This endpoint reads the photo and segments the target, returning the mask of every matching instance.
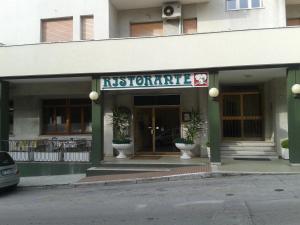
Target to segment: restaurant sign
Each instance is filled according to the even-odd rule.
[[[146,89],[171,88],[177,88],[200,87],[208,87],[209,82],[208,73],[206,72],[196,72],[192,73],[186,73],[162,74],[140,75],[129,75],[111,76],[101,77],[101,81],[100,87],[102,91],[109,90],[115,90]]]

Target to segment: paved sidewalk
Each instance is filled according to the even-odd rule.
[[[36,187],[47,186],[51,186],[56,185],[54,186],[63,185],[68,185],[73,184],[77,182],[81,179],[85,177],[85,174],[74,174],[72,175],[63,175],[49,176],[45,176],[25,177],[21,177],[21,179],[19,185],[21,187]]]
[[[300,174],[300,166],[290,166],[289,162],[285,160],[259,161],[247,161],[223,160],[222,166],[212,166],[208,163],[197,166],[193,166],[177,167],[169,169],[169,171],[147,172],[138,173],[134,172],[129,174],[111,175],[106,175],[89,177],[85,177],[85,174],[48,176],[32,177],[22,177],[19,187],[34,187],[59,186],[63,185],[73,187],[71,186],[76,186],[90,184],[101,184],[105,185],[110,184],[133,183],[140,183],[162,181],[193,179],[199,179],[209,177],[258,174],[261,175],[272,174],[276,175],[293,174]]]

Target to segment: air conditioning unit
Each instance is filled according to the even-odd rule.
[[[165,3],[162,7],[162,18],[165,19],[176,19],[181,17],[181,4],[178,2],[173,2],[171,3]]]

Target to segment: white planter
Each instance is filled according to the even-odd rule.
[[[9,152],[8,152],[11,157],[16,161],[31,161],[29,160],[33,157],[30,157],[30,153],[32,156],[32,151],[31,153],[26,151],[11,151]]]
[[[67,162],[89,162],[90,155],[89,152],[64,152],[64,161]]]
[[[61,153],[59,152],[34,152],[34,161],[47,162],[56,162],[60,161],[61,157]]]
[[[124,159],[127,158],[126,153],[126,151],[130,149],[132,145],[131,143],[127,144],[113,144],[115,143],[112,144],[113,148],[115,148],[119,153],[119,154],[116,158],[120,159]]]
[[[191,159],[191,150],[193,150],[195,148],[196,144],[189,144],[179,143],[175,143],[175,145],[181,152],[182,153],[180,157],[182,159]]]
[[[210,160],[211,156],[210,147],[207,147],[207,155]]]
[[[281,154],[282,158],[288,160],[289,158],[289,149],[283,148],[281,148]]]

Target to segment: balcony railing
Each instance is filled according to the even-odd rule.
[[[72,139],[62,140],[54,139],[50,140],[46,139],[45,140],[1,140],[1,150],[8,150],[8,152],[15,161],[24,162],[90,162],[91,140],[81,139]]]

